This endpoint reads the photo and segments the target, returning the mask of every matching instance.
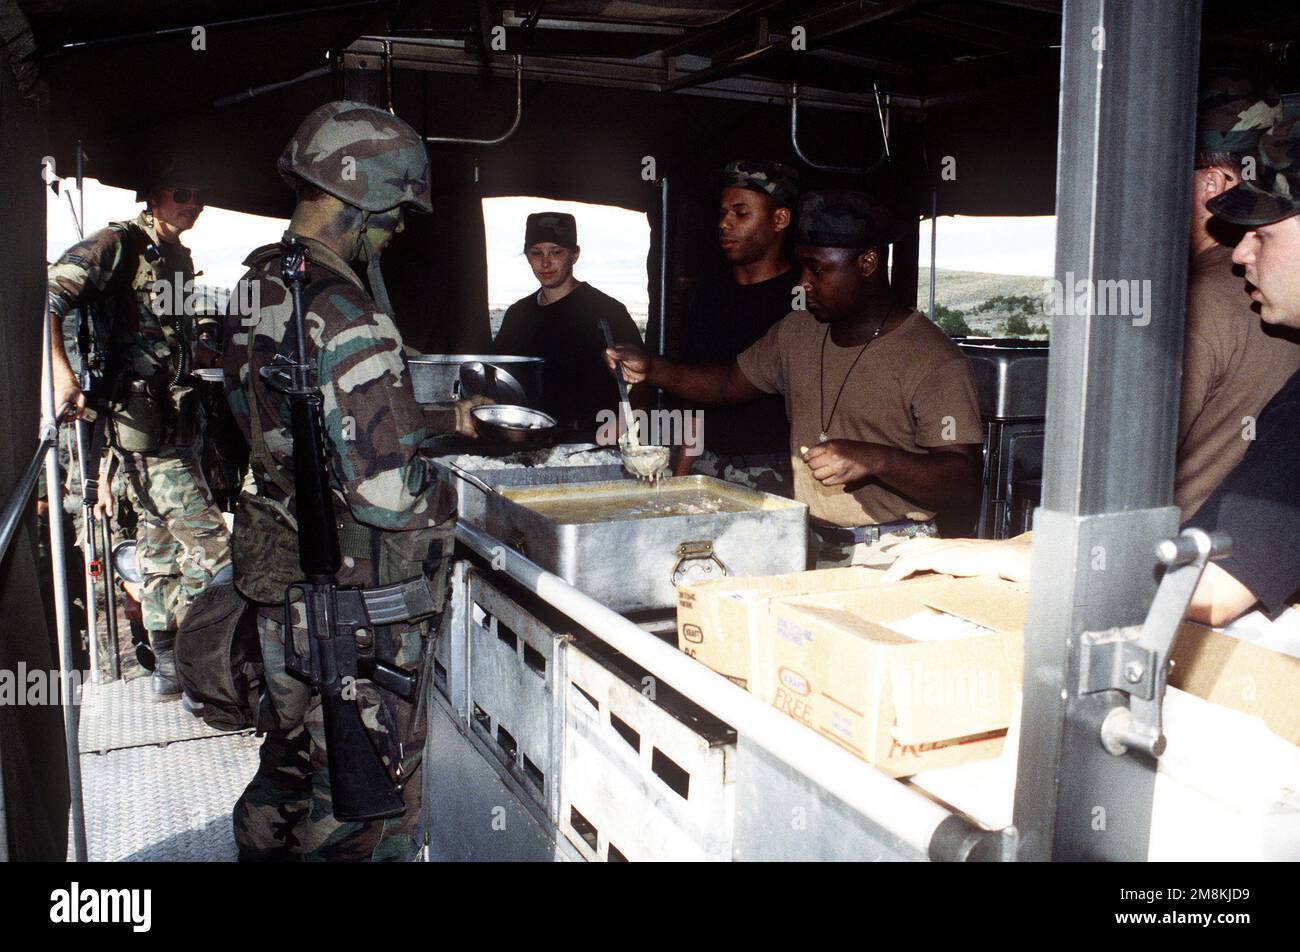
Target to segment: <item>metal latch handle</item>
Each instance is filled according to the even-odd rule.
[[[1143,624],[1099,632],[1084,632],[1080,674],[1080,694],[1119,690],[1128,696],[1128,705],[1114,707],[1103,720],[1100,733],[1104,748],[1118,757],[1135,747],[1158,759],[1167,745],[1162,730],[1162,710],[1173,644],[1205,567],[1211,559],[1230,556],[1233,544],[1227,533],[1207,533],[1199,529],[1185,529],[1178,538],[1159,542],[1154,555],[1167,567]]]
[[[711,579],[729,576],[729,569],[713,551],[713,543],[709,541],[690,541],[679,544],[677,551],[677,558],[671,574],[671,581],[675,587],[688,580],[687,576],[691,569],[691,563],[705,563],[702,572]],[[713,565],[717,565],[718,573],[714,574]]]

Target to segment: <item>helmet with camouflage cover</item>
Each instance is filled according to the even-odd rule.
[[[1300,116],[1281,122],[1262,137],[1250,171],[1243,171],[1243,180],[1241,184],[1222,193],[1209,201],[1207,207],[1211,213],[1230,222],[1251,227],[1267,225],[1300,213]]]
[[[1257,146],[1262,135],[1283,117],[1281,102],[1275,95],[1257,93],[1249,81],[1219,74],[1205,83],[1199,95],[1196,137],[1196,147],[1199,153],[1241,155],[1250,154]]]
[[[382,109],[354,101],[339,100],[322,105],[307,116],[288,143],[277,164],[280,173],[292,186],[294,175],[349,204],[371,212],[383,212],[401,205],[426,213],[431,213],[429,160],[423,139],[406,122]]]

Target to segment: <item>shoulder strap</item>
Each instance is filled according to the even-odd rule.
[[[250,420],[250,448],[251,454],[272,481],[285,495],[287,499],[292,499],[295,492],[294,488],[279,471],[267,446],[261,420],[258,396],[255,391],[256,381],[259,377],[253,365],[253,343],[256,329],[255,325],[248,329],[246,349],[246,361],[249,369],[248,380],[248,401]]]

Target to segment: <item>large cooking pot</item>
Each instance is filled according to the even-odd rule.
[[[442,355],[431,354],[408,358],[416,401],[420,403],[447,403],[474,395],[483,395],[497,403],[526,406],[542,410],[544,359],[536,357],[462,354]]]

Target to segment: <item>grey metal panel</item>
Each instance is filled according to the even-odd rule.
[[[1046,342],[1009,340],[987,341],[961,340],[957,345],[969,360],[975,378],[981,416],[987,419],[1009,420],[1024,419],[1042,419],[1045,412],[1049,350]]]
[[[526,808],[527,799],[504,779],[488,758],[459,730],[453,715],[438,697],[429,705],[429,731],[425,749],[422,819],[428,861],[551,861],[581,858],[561,837],[558,843],[543,823]]]
[[[742,736],[737,741],[736,817],[732,859],[739,861],[922,861],[928,857],[901,841],[821,787]]]
[[[690,559],[709,573],[696,578],[784,574],[806,568],[806,505],[699,475],[662,479],[657,487],[641,480],[581,484],[573,488],[573,499],[618,497],[628,508],[651,499],[665,487],[696,487],[730,499],[743,498],[750,507],[743,511],[724,511],[645,518],[630,517],[578,524],[559,522],[504,494],[487,498],[486,531],[588,595],[599,600],[615,612],[676,606],[674,571],[682,562],[678,547],[685,543],[708,542],[720,565],[701,556]],[[783,540],[780,546],[771,545],[773,538]]]
[[[1078,697],[1079,635],[1088,630],[1141,623],[1156,588],[1154,544],[1176,530],[1177,514],[1171,507],[1186,281],[1186,253],[1200,13],[1200,0],[1151,0],[1140,5],[1101,0],[1070,0],[1064,14],[1058,168],[1057,280],[1061,282],[1137,281],[1148,313],[1110,316],[1098,313],[1099,294],[1082,313],[1055,317],[1049,369],[1043,505],[1036,515],[1031,599],[1026,637],[1025,708],[1015,812],[1023,859],[1145,859],[1154,779],[1153,763],[1132,754],[1113,758],[1099,743],[1100,718],[1116,699],[1106,694]]]

